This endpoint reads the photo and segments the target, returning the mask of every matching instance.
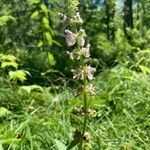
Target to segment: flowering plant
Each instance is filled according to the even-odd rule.
[[[83,141],[85,138],[87,132],[86,131],[86,127],[88,116],[88,109],[87,105],[88,99],[87,95],[94,95],[95,93],[95,91],[93,85],[89,82],[94,78],[93,76],[96,71],[96,69],[92,67],[85,62],[86,59],[90,58],[90,45],[88,42],[86,47],[85,45],[86,41],[85,42],[85,37],[87,36],[84,29],[81,28],[83,21],[78,10],[78,4],[79,4],[78,0],[66,0],[67,9],[67,13],[66,14],[60,13],[59,14],[62,19],[61,22],[62,24],[67,26],[69,25],[71,29],[66,28],[64,31],[65,38],[67,46],[70,47],[74,48],[71,52],[67,51],[68,54],[71,60],[74,61],[79,62],[77,68],[71,70],[71,71],[73,74],[73,78],[81,81],[80,89],[83,89],[79,92],[82,93],[83,93],[83,99],[84,103],[83,108],[84,120],[82,132],[80,132],[80,136],[77,138],[75,138],[73,142],[72,141],[68,148],[69,149],[70,149],[78,144],[79,144],[78,148],[81,149],[82,149]]]

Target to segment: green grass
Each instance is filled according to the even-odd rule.
[[[97,96],[88,96],[88,102],[89,108],[96,111],[95,116],[89,117],[87,129],[92,135],[92,140],[88,143],[84,144],[87,150],[149,150],[150,148],[150,99],[150,80],[149,75],[135,72],[120,66],[107,70],[106,70],[95,78],[94,84],[97,90]],[[82,126],[83,118],[81,115],[75,115],[73,112],[73,108],[82,106],[82,96],[76,97],[73,94],[70,89],[65,88],[63,92],[56,94],[50,93],[48,89],[44,88],[43,92],[34,90],[29,93],[25,92],[20,92],[17,87],[12,86],[3,80],[1,81],[0,96],[0,100],[1,106],[9,110],[12,113],[4,113],[4,115],[0,117],[0,150],[45,150],[49,149],[52,150],[63,150],[73,139],[74,131]]]

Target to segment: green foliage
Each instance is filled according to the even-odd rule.
[[[15,68],[16,70],[18,67],[18,63],[16,63],[16,59],[18,59],[13,55],[7,54],[9,55],[0,54],[0,56],[1,68],[5,68],[11,66]]]
[[[19,70],[15,71],[10,71],[9,74],[10,80],[16,81],[19,80],[22,82],[24,82],[27,78],[26,79],[26,74],[30,75],[28,71],[22,70]]]
[[[85,45],[91,42],[91,60],[87,63],[92,63],[93,66],[97,64],[97,75],[93,83],[97,92],[97,96],[88,96],[88,107],[95,112],[89,119],[87,130],[92,134],[92,139],[85,144],[85,149],[104,150],[124,150],[128,149],[139,150],[150,150],[150,135],[149,131],[150,127],[150,83],[150,36],[149,23],[150,19],[149,8],[149,0],[133,1],[134,29],[126,29],[129,37],[127,37],[123,29],[122,2],[118,0],[107,0],[103,1],[83,0],[79,4],[77,0],[67,0],[63,1],[55,0],[29,0],[25,1],[15,0],[1,0],[0,3],[0,97],[0,150],[44,150],[48,149],[55,150],[62,150],[67,148],[73,139],[75,130],[82,125],[82,115],[74,113],[74,108],[82,106],[82,98],[75,95],[74,90],[79,83],[74,82],[70,71],[76,64],[69,60],[68,56],[65,52],[67,49],[64,39],[64,26],[60,22],[58,12],[67,13],[72,10],[76,10],[79,5],[82,18],[85,20],[83,27],[88,31],[86,39],[88,41]],[[109,9],[106,12],[106,2]],[[73,26],[66,26],[69,29]],[[74,146],[74,150],[79,149]]]
[[[0,117],[3,117],[9,115],[11,112],[5,108],[4,107],[0,107]]]
[[[11,20],[13,20],[15,19],[11,16],[5,16],[7,15],[0,17],[0,26],[2,26],[6,25],[7,22]]]
[[[41,86],[35,85],[31,85],[29,86],[22,86],[21,85],[20,90],[23,90],[29,93],[31,93],[31,91],[36,90],[34,91],[39,91],[43,92],[43,88]]]

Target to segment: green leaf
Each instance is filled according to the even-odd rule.
[[[11,112],[7,109],[3,107],[0,107],[0,117],[3,117],[9,115]]]
[[[14,17],[10,16],[3,16],[1,17],[0,18],[0,26],[2,26],[6,24],[9,20],[14,20]]]
[[[39,12],[38,11],[34,11],[31,15],[31,19],[37,19],[39,15]]]
[[[56,145],[58,150],[66,150],[66,146],[61,142],[59,140],[55,139]]]
[[[150,69],[149,68],[142,65],[139,65],[139,67],[144,74],[150,73]]]
[[[4,150],[1,143],[0,144],[0,150]]]
[[[42,11],[47,12],[48,10],[47,6],[45,4],[41,4],[41,6],[40,6],[42,10]]]
[[[28,0],[29,4],[32,4],[30,5],[40,3],[40,0]]]
[[[20,90],[24,90],[28,92],[29,93],[31,93],[32,90],[37,90],[41,92],[43,92],[43,88],[41,86],[35,85],[31,85],[29,86],[22,86],[21,85]]]
[[[9,55],[1,54],[0,55],[0,61],[15,61],[16,59],[17,58],[13,55],[7,54]]]
[[[49,21],[46,17],[42,17],[44,18],[42,19],[44,24],[45,24],[49,25]]]
[[[49,20],[45,17],[44,16],[42,20],[43,22],[45,27],[48,28],[49,28]]]
[[[35,4],[40,3],[40,0],[33,0]]]
[[[45,36],[49,45],[52,45],[52,37],[50,33],[49,32],[45,32]]]
[[[78,139],[74,139],[69,145],[66,150],[72,149],[74,147],[80,142],[80,138]]]
[[[48,58],[50,65],[55,65],[55,60],[53,55],[49,53],[48,54]]]
[[[42,47],[44,45],[43,41],[40,40],[37,45],[39,46],[37,47]]]
[[[9,73],[10,81],[11,79],[14,80],[21,80],[19,81],[24,82],[27,78],[26,79],[26,74],[31,74],[27,71],[23,70],[18,70],[16,71],[10,71]]]
[[[2,62],[1,64],[1,68],[5,68],[11,66],[15,68],[16,70],[18,68],[18,64],[15,62]]]
[[[143,54],[147,53],[150,54],[150,49],[145,49],[147,50],[142,50],[137,53],[137,54],[141,54],[139,53]]]
[[[60,47],[63,46],[61,44],[54,40],[52,40],[52,44],[53,43]]]

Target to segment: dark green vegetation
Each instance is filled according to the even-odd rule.
[[[83,121],[83,116],[74,109],[83,105],[82,95],[77,97],[75,93],[78,83],[72,79],[72,75],[70,71],[75,65],[69,58],[66,53],[67,47],[63,35],[63,30],[60,23],[58,12],[66,12],[66,3],[68,0],[30,0],[23,1],[19,0],[1,0],[0,3],[0,98],[0,150],[65,150],[67,145],[72,141],[75,130],[81,126]],[[90,63],[98,69],[93,83],[97,92],[97,96],[88,96],[88,106],[93,113],[89,114],[87,129],[93,137],[86,143],[84,143],[87,150],[150,150],[150,5],[149,0],[80,0],[79,6],[81,15],[84,21],[83,26],[86,30],[87,35],[87,39],[91,44],[91,58]]]

